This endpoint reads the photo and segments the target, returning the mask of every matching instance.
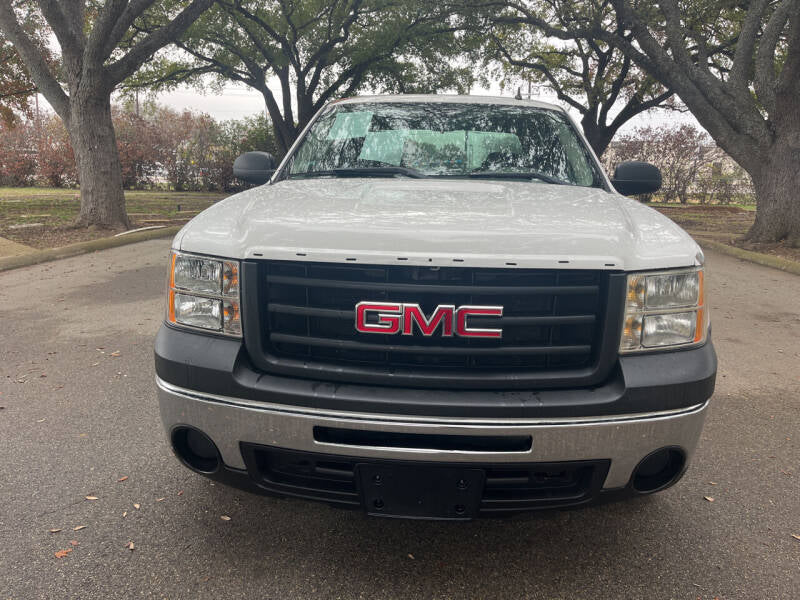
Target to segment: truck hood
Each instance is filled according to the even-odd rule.
[[[285,181],[248,190],[221,201],[194,218],[177,235],[172,247],[180,250],[240,259],[253,258],[383,264],[412,264],[432,266],[464,266],[633,270],[691,266],[702,256],[696,243],[671,220],[638,202],[600,189],[530,182],[446,179],[370,178],[317,178]]]

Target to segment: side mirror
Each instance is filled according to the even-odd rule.
[[[646,162],[634,161],[620,163],[616,168],[611,182],[619,193],[627,196],[652,193],[657,191],[661,188],[662,182],[662,177],[659,169],[655,166]]]
[[[234,176],[249,183],[260,185],[268,182],[276,167],[276,162],[274,157],[270,153],[254,151],[256,152],[248,152],[239,156],[234,162],[233,169]]]

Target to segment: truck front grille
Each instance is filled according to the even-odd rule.
[[[574,505],[588,502],[597,496],[610,466],[609,460],[587,460],[568,462],[516,464],[465,464],[461,466],[484,469],[486,478],[480,505],[480,515],[485,516],[496,516],[524,511]],[[242,443],[241,448],[250,476],[263,488],[270,492],[282,495],[322,501],[344,507],[360,507],[362,503],[356,470],[360,464],[377,464],[392,465],[391,461],[387,461],[295,451],[246,443]],[[417,464],[422,468],[431,466],[436,463],[422,462]],[[446,463],[447,467],[454,467],[453,463]]]
[[[500,382],[513,375],[541,376],[569,372],[582,377],[597,366],[599,349],[602,341],[609,288],[608,272],[579,270],[357,265],[284,261],[258,262],[258,331],[260,351],[278,368],[303,365],[306,375],[341,374],[370,375],[395,381],[415,377],[417,387],[465,378],[483,381],[483,387],[507,387]],[[480,327],[503,329],[500,339],[441,336],[440,330],[430,337],[419,335],[380,335],[361,333],[355,330],[355,305],[363,301],[415,303],[428,315],[439,305],[503,305],[503,317],[481,317]],[[257,296],[252,292],[245,301],[249,303]]]

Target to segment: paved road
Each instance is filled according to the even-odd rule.
[[[457,524],[380,520],[311,503],[264,498],[226,489],[188,472],[171,456],[163,437],[153,390],[152,339],[161,318],[166,241],[158,240],[0,274],[0,598],[459,598],[676,598],[767,599],[800,597],[800,524],[800,278],[709,252],[709,275],[715,339],[722,364],[714,404],[693,466],[679,486],[657,496],[584,510]],[[58,560],[53,553],[69,547],[74,551]]]

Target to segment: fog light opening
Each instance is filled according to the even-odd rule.
[[[171,437],[174,451],[180,460],[192,470],[206,474],[215,472],[221,463],[219,452],[216,446],[209,436],[197,429],[185,427],[179,427],[174,430]]]
[[[666,488],[675,483],[683,474],[686,461],[685,453],[678,447],[667,447],[655,451],[646,456],[637,466],[634,471],[632,481],[632,488],[641,493],[652,493]]]

